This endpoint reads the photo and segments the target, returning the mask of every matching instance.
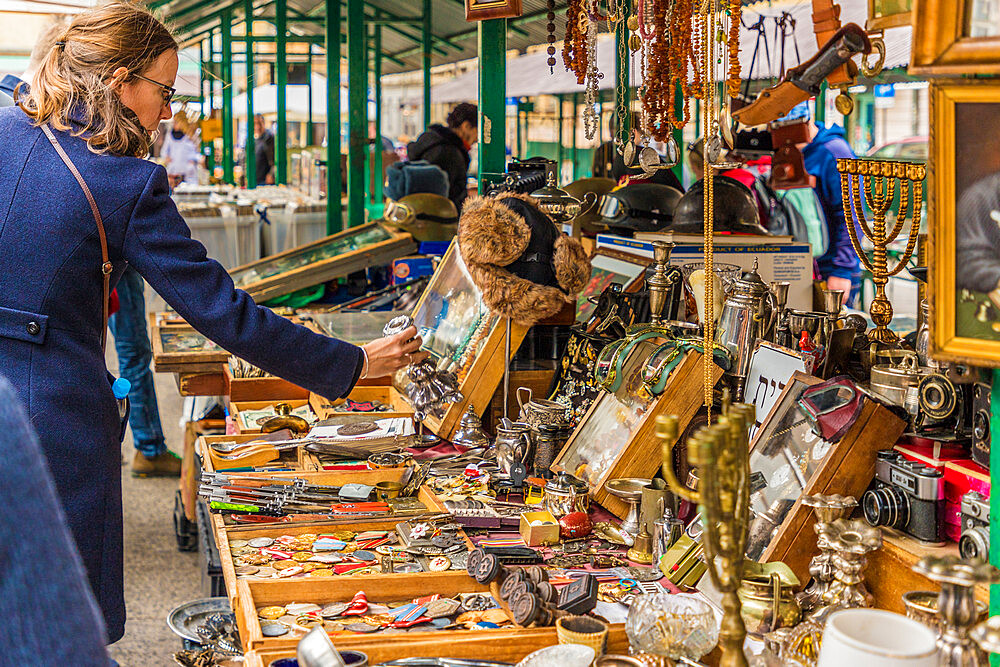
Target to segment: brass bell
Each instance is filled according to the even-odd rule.
[[[639,534],[636,536],[633,547],[628,550],[627,555],[628,559],[634,562],[647,565],[652,563],[652,537],[646,528],[645,523],[643,523]]]

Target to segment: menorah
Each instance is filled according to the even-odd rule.
[[[926,174],[925,164],[896,161],[853,159],[837,159],[837,168],[841,175],[842,198],[847,227],[853,247],[867,270],[871,272],[877,292],[869,310],[872,319],[876,326],[868,337],[885,345],[895,345],[899,340],[897,335],[888,328],[893,316],[892,306],[884,291],[889,278],[899,273],[906,265],[914,252],[918,236],[922,202],[922,182]],[[905,224],[910,204],[911,181],[913,211],[908,240],[904,253],[894,268],[889,270],[887,248],[899,236]],[[900,203],[893,229],[887,233],[886,216],[894,200],[897,180],[899,181]],[[874,246],[873,255],[869,258],[860,244],[854,220],[858,220],[865,234]],[[875,217],[871,225],[865,217],[861,193],[863,189],[865,201]]]
[[[746,629],[741,613],[742,604],[737,593],[743,578],[749,514],[749,443],[748,428],[754,422],[755,408],[747,404],[728,405],[728,398],[724,404],[723,414],[714,425],[701,428],[687,441],[688,462],[699,471],[698,491],[694,492],[682,485],[673,472],[672,448],[678,437],[678,419],[671,415],[658,417],[656,435],[662,446],[662,472],[672,492],[698,505],[704,528],[701,536],[708,573],[716,589],[722,593],[723,616],[720,633],[721,667],[746,667],[748,663],[743,651]]]

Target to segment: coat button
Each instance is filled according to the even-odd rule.
[[[33,320],[26,325],[26,329],[29,334],[33,336],[39,334],[41,329],[38,323]]]

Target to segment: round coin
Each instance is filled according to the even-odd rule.
[[[271,546],[275,541],[271,538],[267,537],[256,537],[258,538],[253,538],[247,542],[248,545],[255,548],[265,548]]]
[[[373,432],[378,430],[378,427],[374,421],[365,421],[352,424],[340,425],[337,430],[337,436],[351,436],[362,435]]]
[[[451,625],[451,620],[447,618],[443,617],[433,618],[430,622],[430,626],[440,629]]]
[[[327,568],[321,568],[313,570],[309,574],[309,576],[314,577],[332,577],[334,573],[331,569]]]
[[[278,571],[291,568],[299,567],[298,562],[291,560],[283,560],[281,561],[277,561],[272,564],[273,568]]]
[[[277,637],[288,633],[289,629],[287,626],[282,623],[272,622],[261,623],[261,632],[264,637]]]
[[[313,603],[292,603],[285,606],[288,612],[289,613],[298,616],[305,614],[317,613],[321,612],[322,607]]]
[[[353,623],[345,626],[345,629],[352,632],[365,633],[370,633],[375,632],[380,628],[377,626],[375,626],[364,623]]]
[[[258,615],[262,618],[270,620],[274,620],[286,614],[286,608],[281,606],[270,606],[262,608],[258,611]]]
[[[232,540],[228,543],[231,549],[235,549],[242,548],[248,546],[248,542],[245,540]]]
[[[291,559],[300,562],[304,562],[311,559],[313,556],[312,552],[306,551],[299,551],[292,554]]]
[[[273,567],[260,567],[256,574],[259,577],[270,577],[274,576],[275,572],[276,572]]]
[[[373,561],[377,560],[376,554],[371,551],[367,550],[359,550],[352,553],[353,557],[359,560],[364,561]]]
[[[301,627],[307,628],[311,628],[321,624],[322,620],[316,616],[308,615],[303,615],[296,618],[296,623]]]
[[[261,569],[255,566],[248,565],[244,565],[235,569],[236,574],[242,576],[246,576],[255,574]]]
[[[325,606],[321,609],[321,615],[325,618],[332,618],[338,616],[348,609],[348,603],[340,602],[336,603],[332,603]]]
[[[450,559],[444,556],[439,556],[430,559],[428,567],[431,572],[442,572],[450,569],[451,565]]]

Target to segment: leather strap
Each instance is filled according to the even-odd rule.
[[[832,0],[812,0],[812,17],[818,48],[822,49],[842,26],[840,17],[841,7]],[[837,67],[827,78],[828,85],[833,88],[854,82],[847,64]]]
[[[102,260],[101,268],[103,285],[102,296],[102,323],[101,334],[102,352],[106,349],[107,328],[109,315],[110,276],[113,266],[109,259],[107,240],[103,220],[96,202],[84,179],[75,165],[61,146],[48,124],[44,124],[40,127],[57,153],[72,173],[83,191],[90,206],[98,231],[101,248]]]

